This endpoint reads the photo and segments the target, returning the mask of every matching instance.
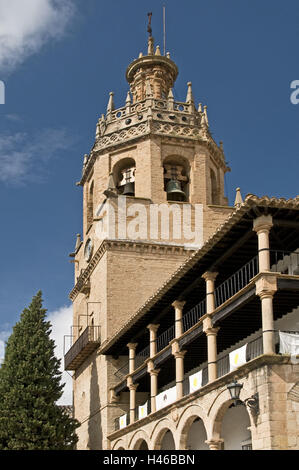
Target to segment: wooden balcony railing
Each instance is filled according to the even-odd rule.
[[[98,348],[100,344],[100,326],[87,326],[83,332],[78,338],[67,352],[64,357],[65,370],[76,370],[92,352]]]

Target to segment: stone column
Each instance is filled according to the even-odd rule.
[[[272,216],[267,214],[267,216],[263,215],[255,219],[253,223],[253,230],[257,233],[258,239],[258,247],[259,269],[260,272],[266,271],[270,271],[270,268],[269,233],[273,225]]]
[[[217,278],[218,273],[214,272],[212,272],[206,271],[202,276],[202,278],[204,278],[206,282],[206,313],[210,314],[214,312],[215,308],[215,299],[214,295],[215,287],[214,287],[216,276]]]
[[[173,302],[172,305],[175,309],[175,336],[176,338],[180,337],[183,333],[183,324],[182,320],[183,314],[183,308],[186,302],[184,301],[179,301],[177,300]]]
[[[262,319],[263,343],[263,350],[264,354],[275,354],[275,345],[273,307],[273,297],[277,289],[277,278],[275,274],[270,274],[261,277],[256,283],[256,294],[260,297],[261,301]]]
[[[174,341],[171,343],[172,349],[172,353],[175,358],[176,368],[176,396],[178,400],[184,396],[183,390],[184,372],[184,357],[187,351],[180,351],[178,341]]]
[[[149,329],[150,333],[150,357],[152,357],[156,355],[157,351],[156,343],[157,335],[157,331],[159,327],[159,324],[150,324],[146,327]]]
[[[223,439],[215,439],[211,440],[208,440],[204,442],[208,445],[210,450],[221,450],[222,444],[224,442]]]
[[[217,379],[217,335],[219,328],[213,327],[211,317],[208,316],[204,319],[203,324],[203,330],[206,334],[207,338],[207,344],[208,366],[208,381],[211,382]]]
[[[137,343],[128,343],[127,346],[129,349],[129,374],[131,374],[134,372],[135,368],[135,353],[137,345]]]
[[[127,385],[129,389],[130,393],[130,423],[131,425],[134,421],[135,423],[135,418],[136,398],[136,390],[138,386],[138,384],[134,384],[132,380],[132,377],[128,377],[127,381]]]
[[[153,361],[150,360],[148,363],[148,371],[150,375],[150,383],[151,391],[150,389],[151,403],[151,413],[155,412],[156,410],[156,402],[155,398],[157,394],[158,388],[158,375],[160,371],[160,369],[154,369],[154,365]]]

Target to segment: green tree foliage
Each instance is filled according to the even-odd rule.
[[[60,361],[54,355],[55,342],[50,339],[51,325],[45,318],[47,310],[42,308],[42,295],[39,291],[32,301],[31,305],[22,312],[19,322],[14,326],[13,331],[7,342],[4,361],[0,369],[0,449],[11,450],[64,450],[73,449],[78,439],[75,431],[80,424],[68,415],[65,409],[56,404],[57,400],[61,397],[63,388],[61,382]]]

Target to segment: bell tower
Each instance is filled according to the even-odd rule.
[[[114,109],[114,92],[110,93],[106,113],[101,115],[97,123],[95,141],[90,153],[84,156],[82,175],[79,185],[83,188],[83,235],[77,237],[75,252],[71,254],[75,269],[75,283],[70,295],[74,307],[71,348],[65,356],[65,369],[74,371],[74,416],[82,423],[78,431],[79,438],[78,449],[107,449],[107,435],[113,431],[114,418],[119,415],[118,405],[108,391],[118,382],[115,374],[126,358],[101,355],[101,347],[135,315],[142,311],[142,307],[175,271],[224,221],[232,210],[224,194],[224,173],[230,169],[226,165],[222,145],[217,145],[210,133],[206,106],[196,108],[192,91],[192,84],[188,81],[186,101],[175,101],[172,89],[179,70],[168,53],[162,57],[159,46],[155,47],[149,22],[147,53],[142,54],[127,67],[126,78],[130,87],[123,107]]]

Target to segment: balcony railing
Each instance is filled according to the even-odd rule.
[[[183,331],[185,332],[198,322],[201,317],[206,313],[206,299],[204,299],[184,315],[182,319],[183,323]]]
[[[145,360],[150,357],[150,346],[148,346],[145,348],[136,355],[135,360],[135,366],[136,370],[140,365],[142,365]]]
[[[256,256],[247,263],[220,285],[215,289],[215,303],[216,307],[220,306],[227,300],[237,293],[244,287],[249,284],[250,280],[256,275],[258,274],[259,270],[258,260],[258,256]]]
[[[161,351],[163,349],[168,345],[171,340],[175,338],[175,325],[173,325],[165,331],[159,336],[157,338],[157,343],[156,341],[157,347],[157,352]]]
[[[99,347],[101,339],[100,338],[100,326],[87,326],[83,332],[67,352],[64,357],[65,370],[76,370],[93,351]]]
[[[263,354],[263,340],[262,336],[259,336],[259,337],[252,341],[248,343],[247,342],[246,355],[246,362],[247,362]],[[221,377],[226,374],[230,372],[230,365],[229,354],[228,354],[223,357],[217,361],[217,377]]]

